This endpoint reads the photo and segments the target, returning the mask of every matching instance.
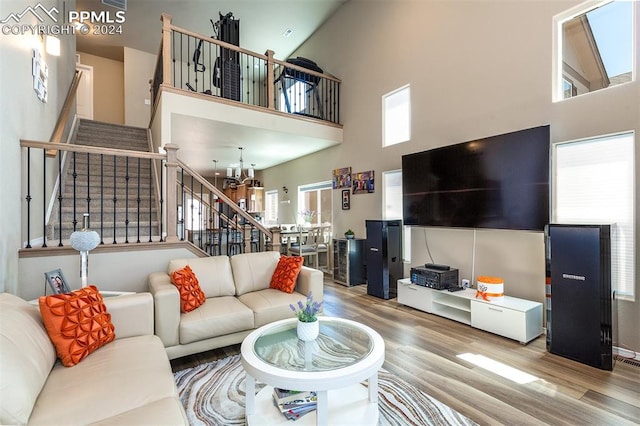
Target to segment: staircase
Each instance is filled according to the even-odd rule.
[[[151,237],[160,235],[155,191],[153,183],[151,160],[108,154],[70,153],[64,158],[61,192],[57,193],[48,238],[55,241],[59,239],[68,240],[71,233],[82,228],[82,218],[84,213],[90,213],[90,227],[101,235],[104,244],[120,242],[149,242]],[[149,146],[146,129],[81,119],[73,143],[77,145],[86,145],[96,147],[148,152]]]

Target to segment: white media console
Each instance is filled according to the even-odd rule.
[[[397,297],[398,303],[429,313],[467,324],[473,327],[516,340],[523,344],[527,343],[542,334],[542,314],[543,308],[541,303],[506,296],[500,301],[487,301],[475,298],[476,290],[469,289],[453,292],[446,290],[437,290],[413,284],[407,278],[398,280]]]

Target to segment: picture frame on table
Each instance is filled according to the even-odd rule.
[[[54,270],[44,273],[45,278],[51,289],[54,294],[59,294],[68,293],[71,291],[67,282],[60,268]]]
[[[350,208],[350,190],[348,189],[344,189],[346,190],[342,190],[342,210],[349,210]]]

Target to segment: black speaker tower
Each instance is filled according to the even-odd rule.
[[[611,248],[611,225],[576,225],[550,224],[547,229],[546,243],[547,263],[547,349],[552,353],[601,369],[612,370],[614,362],[612,348],[617,342],[617,316],[615,294],[612,289]]]
[[[366,246],[367,294],[386,299],[395,298],[397,294],[397,280],[403,279],[402,246],[402,220],[366,220]]]

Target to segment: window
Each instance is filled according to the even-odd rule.
[[[614,224],[612,244],[612,279],[618,294],[622,296],[634,297],[635,270],[635,241],[634,184],[635,180],[634,161],[634,133],[625,133],[616,135],[556,144],[554,148],[554,186],[553,221],[557,223],[600,224]]]
[[[297,81],[290,85],[286,90],[286,97],[284,90],[280,96],[280,111],[284,112],[295,113],[303,112],[307,106],[307,84]]]
[[[563,95],[565,99],[568,98],[573,97],[577,95],[577,87],[570,81],[566,79],[563,79]]]
[[[265,221],[267,226],[278,225],[278,191],[276,190],[265,191]]]
[[[307,222],[304,216],[303,212],[309,212],[310,225],[320,225],[332,222],[332,181],[326,181],[298,187],[298,215],[297,222],[300,224]]]
[[[554,68],[555,81],[554,100],[565,99],[632,81],[633,57],[633,7],[636,2],[622,1],[610,1],[596,4],[578,6],[554,18],[554,31],[556,64]]]
[[[383,212],[383,219],[388,220],[402,219],[403,214],[402,207],[402,171],[400,170],[383,172],[383,205],[384,203]]]
[[[383,172],[382,177],[383,191],[382,195],[383,201],[383,207],[382,211],[383,219],[388,220],[402,220],[403,216],[402,191],[402,170],[391,171]],[[411,251],[411,228],[407,226],[403,226],[403,260],[410,263]]]
[[[382,96],[383,120],[383,147],[409,141],[411,136],[411,123],[410,86],[408,85]]]
[[[206,219],[206,206],[197,199],[187,194],[185,198],[187,208],[185,210],[185,217],[184,217],[186,229],[193,230],[202,230],[206,229],[205,223]]]

